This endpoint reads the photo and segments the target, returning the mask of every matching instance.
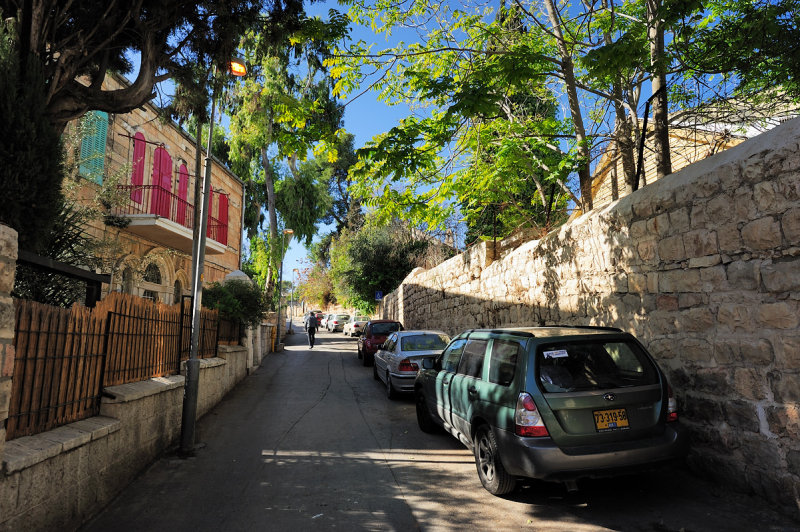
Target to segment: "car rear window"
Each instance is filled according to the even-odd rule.
[[[418,334],[420,335],[404,336],[401,340],[401,351],[420,351],[443,350],[449,341],[447,336],[436,334]]]
[[[585,341],[579,342],[550,344],[539,347],[537,355],[538,379],[546,392],[562,392],[583,391],[648,385],[658,383],[658,372],[646,354],[635,342],[621,341]]]
[[[377,335],[387,335],[400,330],[400,324],[397,322],[383,322],[381,323],[374,323],[372,326],[372,334]]]
[[[341,315],[337,315],[335,319],[344,321],[349,320],[350,316],[346,314],[339,314]]]

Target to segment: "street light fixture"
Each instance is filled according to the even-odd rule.
[[[200,363],[198,354],[199,348],[203,275],[206,242],[212,162],[212,140],[217,93],[217,85],[212,78],[213,85],[207,149],[201,194],[201,198],[194,198],[199,207],[199,230],[193,240],[192,261],[192,318],[190,356],[186,364],[185,388],[182,415],[182,422],[180,452],[186,456],[193,452],[199,381],[199,371]],[[247,70],[244,61],[238,58],[231,58],[228,63],[227,72],[237,77],[244,76]]]
[[[289,228],[283,230],[281,237],[281,246],[280,265],[279,272],[278,295],[277,329],[276,331],[278,344],[280,344],[281,335],[280,337],[281,325],[281,310],[282,288],[283,259],[285,252],[285,243],[284,239],[286,234],[291,235],[294,233],[293,229],[287,229]]]

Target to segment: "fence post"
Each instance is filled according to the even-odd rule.
[[[10,295],[14,285],[16,262],[18,254],[18,236],[16,231],[6,225],[0,224],[0,462],[3,455],[6,436],[6,422],[8,415],[10,403],[15,353],[14,345],[15,315],[13,301]]]

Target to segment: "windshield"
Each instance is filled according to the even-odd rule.
[[[443,350],[449,341],[449,339],[446,335],[432,334],[419,334],[421,335],[405,336],[401,339],[401,351],[422,351]]]
[[[537,362],[539,379],[546,392],[562,392],[581,391],[649,385],[659,383],[657,371],[649,358],[636,343],[625,341],[585,341],[567,343],[551,344],[540,347],[537,354]]]
[[[379,323],[374,323],[372,326],[372,335],[386,335],[400,330],[400,324],[397,322],[381,322]]]

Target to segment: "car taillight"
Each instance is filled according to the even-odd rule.
[[[518,397],[515,414],[515,434],[527,437],[540,437],[549,436],[548,431],[542,419],[530,394],[526,392],[521,392]]]
[[[408,360],[409,359],[404,359],[399,363],[398,368],[399,371],[412,371],[416,372],[419,370],[419,366],[415,363]]]
[[[677,401],[674,397],[672,388],[668,384],[668,404],[666,422],[674,422],[678,421]]]

